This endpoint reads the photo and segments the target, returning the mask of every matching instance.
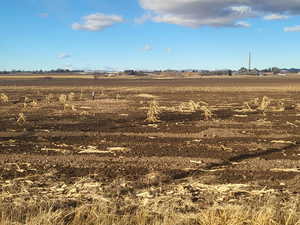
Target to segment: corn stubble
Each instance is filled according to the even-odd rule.
[[[201,110],[204,116],[204,119],[207,120],[211,119],[213,117],[213,113],[212,112],[207,106],[204,105],[199,108],[200,110],[200,112]]]
[[[54,97],[54,95],[50,93],[51,94],[46,95],[45,100],[47,104],[49,104],[53,101]]]
[[[59,102],[63,105],[63,109],[64,111],[68,109],[71,109],[73,111],[77,111],[76,107],[74,107],[76,106],[70,103],[70,102],[74,101],[75,95],[73,92],[69,93],[68,95],[62,94],[59,96]]]
[[[19,113],[18,116],[17,120],[17,124],[22,125],[25,123],[26,123],[26,118],[24,114],[25,113]]]
[[[285,108],[284,103],[280,100],[271,100],[269,97],[265,96],[260,100],[259,98],[255,98],[249,101],[245,102],[244,102],[242,110],[237,110],[235,111],[246,112],[264,112],[262,113],[269,112],[281,112],[285,111]]]
[[[147,114],[147,118],[144,120],[147,122],[153,123],[160,122],[159,118],[160,110],[159,106],[156,100],[152,100],[149,104],[149,106]]]
[[[210,108],[209,107],[208,103],[207,103],[203,101],[196,102],[192,100],[188,101],[190,102],[183,102],[179,107],[180,112],[186,112],[190,113],[195,112],[201,112],[205,120],[208,120],[212,118],[213,116],[213,114]]]
[[[7,95],[3,93],[1,93],[0,96],[0,102],[4,103],[8,103],[9,99]]]

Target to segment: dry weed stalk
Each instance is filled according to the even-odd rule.
[[[152,100],[149,105],[148,111],[147,113],[147,117],[145,121],[152,123],[158,122],[160,121],[159,118],[160,111],[159,106],[156,100]]]
[[[8,103],[9,99],[8,96],[3,93],[1,93],[0,98],[1,102],[6,103]]]

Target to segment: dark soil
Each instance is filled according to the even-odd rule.
[[[258,163],[273,162],[277,160],[293,160],[300,164],[300,125],[295,104],[300,101],[300,97],[297,92],[241,92],[237,94],[233,92],[213,92],[201,91],[200,87],[243,87],[286,86],[300,84],[300,79],[296,78],[285,79],[281,78],[231,78],[223,79],[204,78],[200,79],[146,80],[119,80],[51,79],[0,80],[1,92],[5,92],[10,98],[10,103],[1,103],[0,124],[0,177],[2,181],[15,179],[21,177],[36,176],[36,179],[44,179],[47,173],[52,172],[50,178],[54,181],[63,181],[70,184],[78,177],[92,177],[100,181],[109,183],[121,178],[131,181],[138,187],[144,186],[143,177],[152,172],[159,172],[165,175],[164,183],[171,183],[184,178],[193,177],[197,179],[212,173],[216,178],[210,183],[252,183],[256,181],[263,185],[280,188],[280,182],[292,180],[298,172],[277,172],[237,169],[235,165],[257,159]],[[140,99],[135,95],[144,93],[142,87],[154,87],[155,91],[146,93],[158,96],[159,105],[167,107],[177,106],[186,101],[206,101],[213,109],[213,117],[206,121],[202,112],[185,112],[165,110],[160,114],[160,122],[153,124],[145,123],[146,111],[149,99]],[[265,96],[271,97],[273,105],[281,98],[285,105],[285,110],[281,112],[241,112],[235,111],[243,108],[243,103],[257,97],[261,98]],[[77,98],[71,103],[76,105],[77,111],[68,110],[63,111],[60,103],[56,100],[50,104],[45,103],[45,96],[51,93],[57,97],[65,92],[64,87],[73,88]],[[101,103],[94,104],[86,93],[84,100],[78,101],[80,88],[90,86],[105,88],[106,95],[96,97]],[[23,108],[24,95],[39,102],[37,107]],[[27,121],[23,124],[16,124],[19,112],[24,112]],[[136,90],[117,91],[115,87],[124,88],[134,87],[142,89],[137,94]],[[95,154],[80,152],[89,147],[103,152]],[[178,93],[172,91],[176,87],[185,87],[187,91]],[[125,151],[109,151],[110,147],[124,147]],[[80,105],[89,102],[90,109],[80,109]],[[199,91],[188,91],[188,86],[199,87]],[[122,93],[120,102],[113,97],[118,93]],[[121,108],[122,100],[127,101],[127,108]],[[90,115],[80,115],[83,110],[89,111]],[[278,143],[278,139],[292,142]],[[162,93],[158,90],[162,87],[166,87]],[[223,105],[231,103],[235,106]],[[269,170],[273,168],[271,163]]]

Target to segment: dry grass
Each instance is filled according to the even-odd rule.
[[[75,208],[64,208],[58,209],[52,205],[41,205],[39,206],[33,205],[26,207],[1,207],[0,221],[0,225],[19,225],[23,224],[30,225],[300,225],[300,217],[299,204],[295,201],[283,202],[285,203],[269,202],[261,206],[252,204],[243,206],[227,204],[223,205],[218,205],[205,209],[199,209],[198,212],[187,212],[183,213],[176,210],[176,205],[169,205],[168,209],[162,210],[159,212],[154,213],[140,206],[136,209],[134,213],[121,213],[115,212],[116,208],[109,206],[109,203],[101,202],[79,206]]]

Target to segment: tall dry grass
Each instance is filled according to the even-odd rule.
[[[19,225],[23,224],[30,225],[300,225],[300,207],[298,203],[293,201],[283,203],[266,203],[262,206],[256,205],[254,206],[250,204],[246,205],[232,205],[230,204],[212,207],[207,209],[203,209],[196,213],[184,213],[176,211],[176,207],[170,206],[168,211],[154,213],[140,207],[133,213],[121,214],[113,210],[103,203],[96,203],[79,206],[75,208],[70,208],[58,209],[50,205],[23,207],[19,209],[11,207],[0,207],[0,225]]]

